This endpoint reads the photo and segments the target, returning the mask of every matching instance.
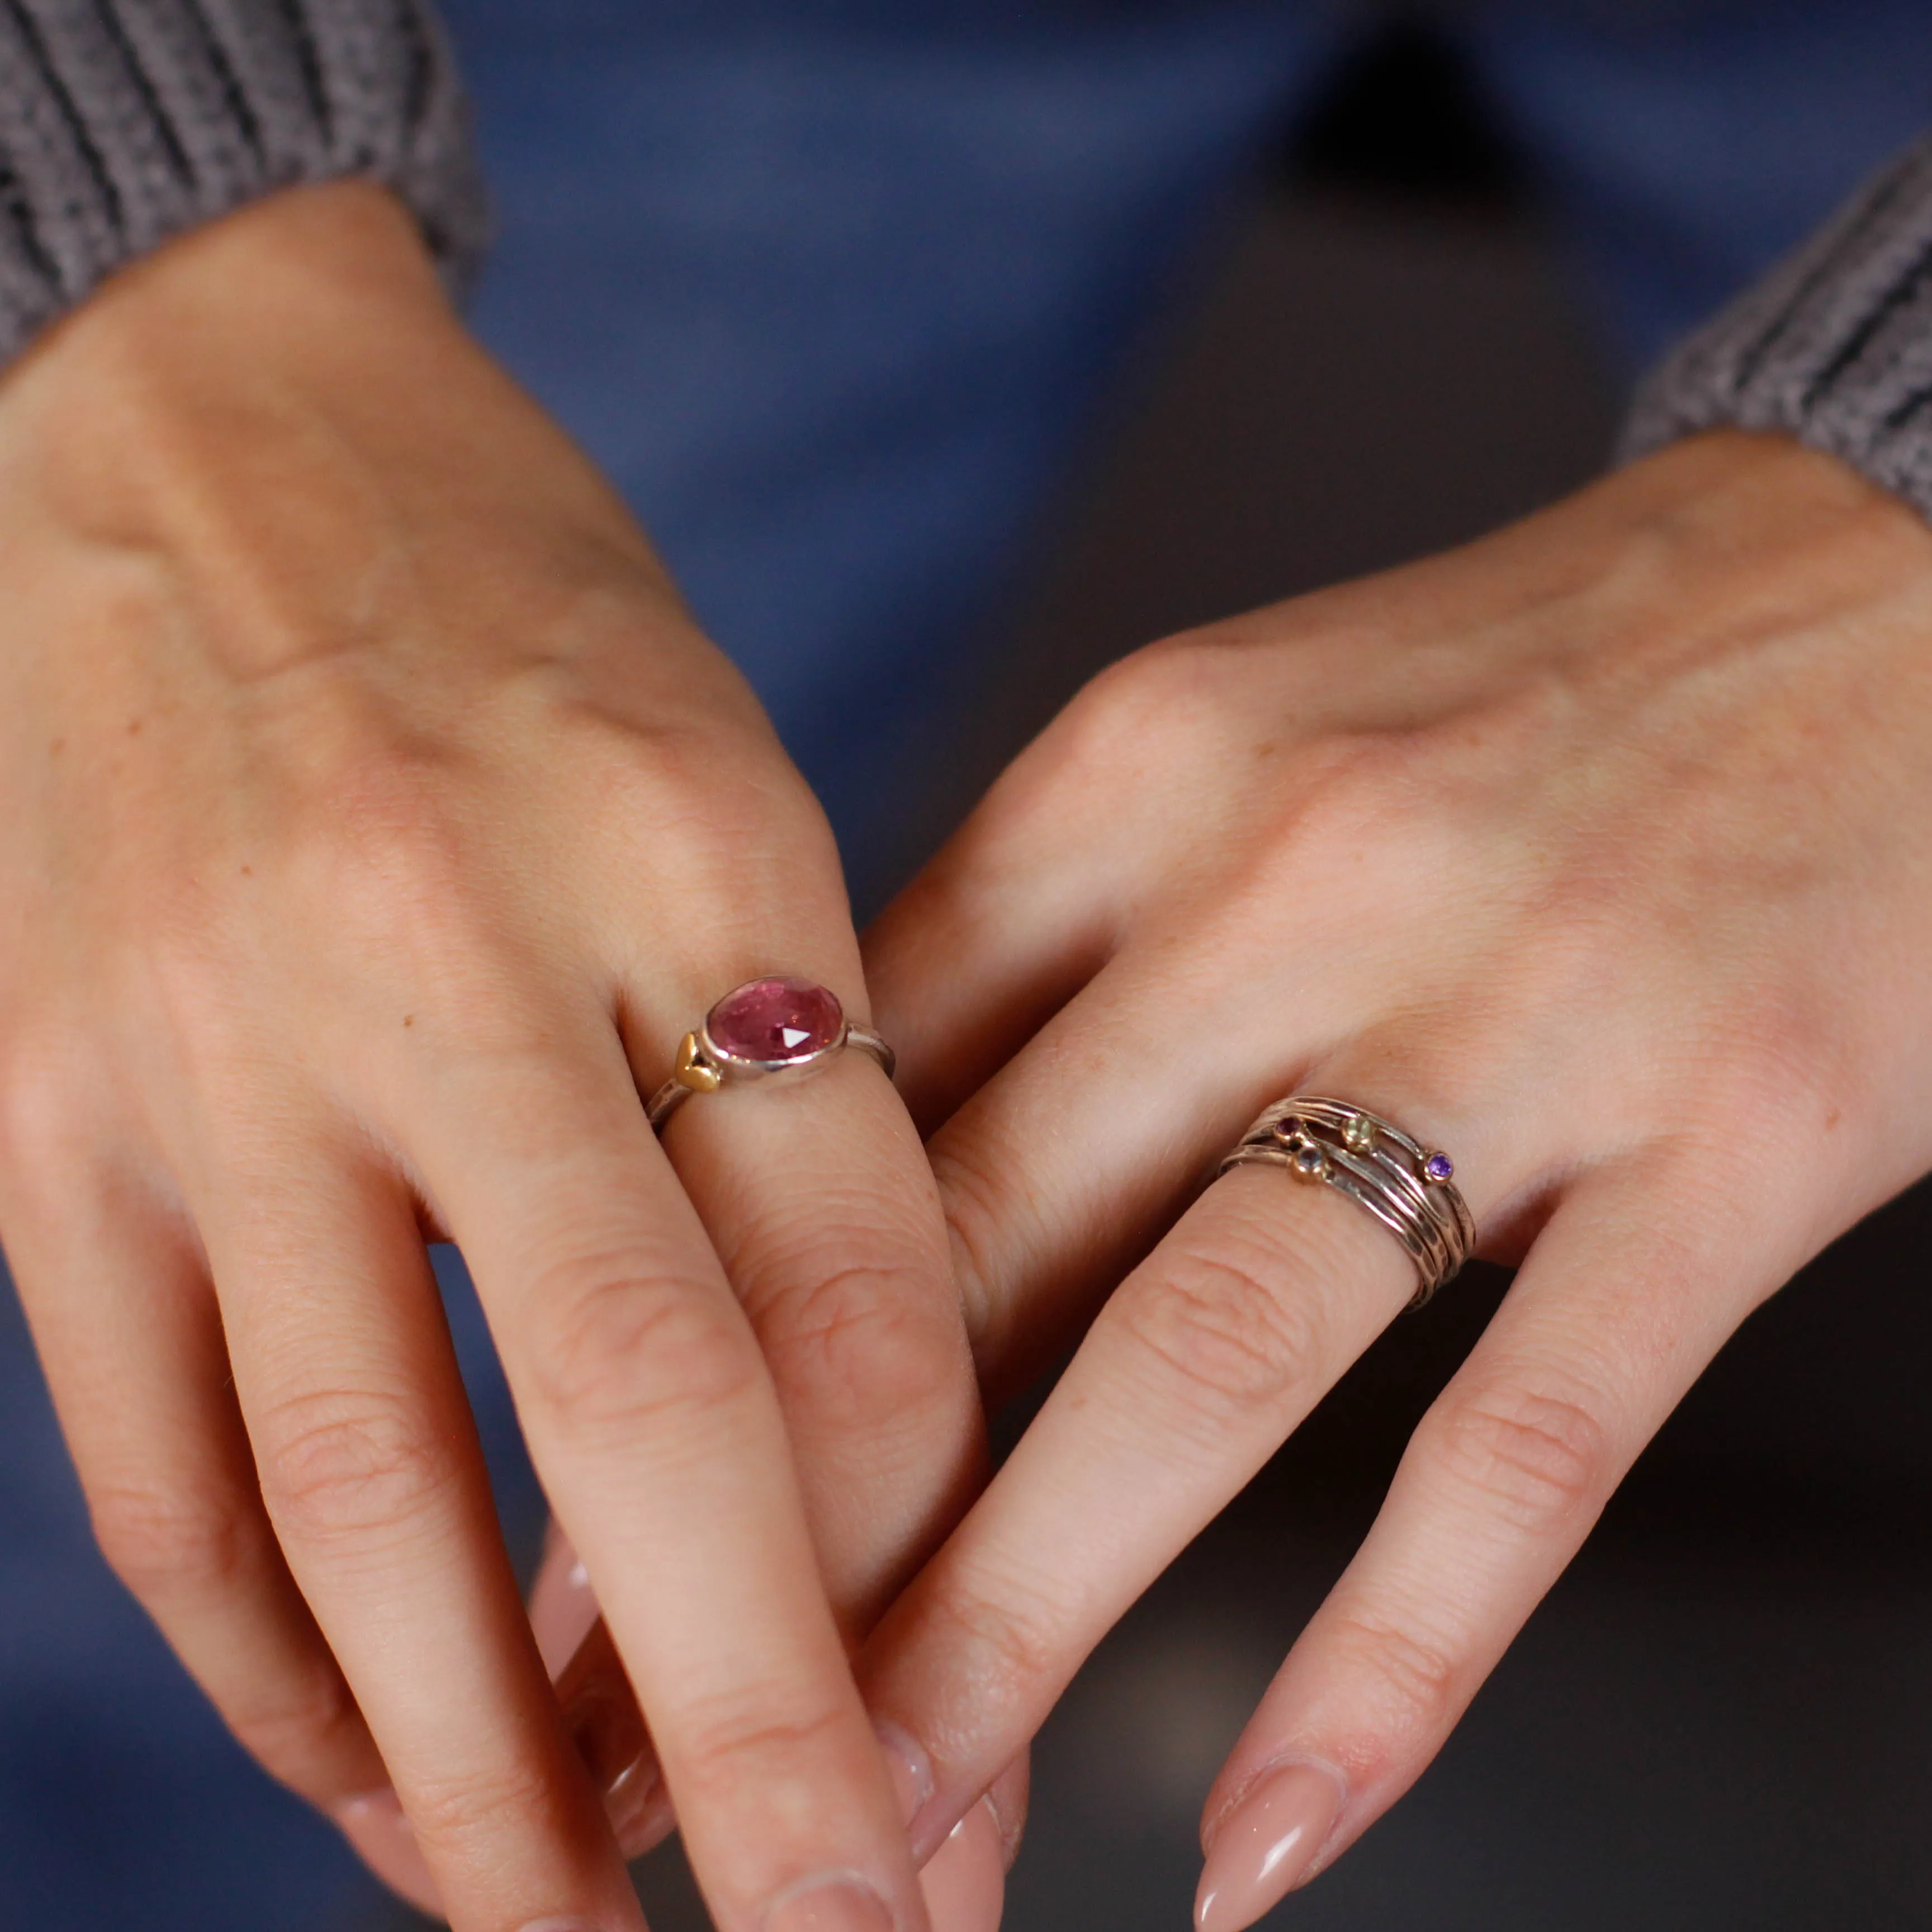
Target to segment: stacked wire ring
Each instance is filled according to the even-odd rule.
[[[1298,1094],[1268,1107],[1220,1164],[1220,1174],[1250,1162],[1284,1168],[1299,1181],[1328,1185],[1348,1196],[1394,1234],[1412,1258],[1419,1283],[1410,1306],[1419,1307],[1460,1270],[1474,1250],[1476,1232],[1468,1208],[1454,1182],[1454,1164],[1444,1152],[1424,1146],[1378,1115],[1346,1102],[1316,1096]]]
[[[686,1035],[678,1047],[673,1074],[648,1100],[646,1112],[652,1128],[661,1131],[672,1114],[694,1094],[709,1094],[726,1084],[806,1076],[854,1047],[874,1060],[890,1079],[894,1073],[894,1054],[886,1041],[871,1029],[848,1022],[836,995],[827,988],[803,979],[773,976],[741,984],[715,1004],[699,1028]]]

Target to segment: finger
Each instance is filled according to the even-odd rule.
[[[1258,1007],[1238,973],[1210,989],[1190,985],[1162,963],[1123,953],[1047,1024],[1034,1042],[970,1099],[934,1136],[928,1150],[952,1234],[955,1261],[983,1388],[992,1403],[1016,1390],[1061,1353],[1106,1294],[1171,1222],[1220,1154],[1269,1097],[1289,1090],[1312,1046],[1288,1045],[1262,1059],[1255,1041],[1280,1042],[1284,1023],[1277,995]],[[1311,1044],[1322,1018],[1312,995],[1294,1018]],[[1170,1023],[1210,1004],[1220,1019],[1213,1029]]]
[[[988,1799],[982,1799],[965,1815],[921,1870],[920,1881],[933,1932],[996,1932],[1004,1911],[1006,1866],[999,1821]]]
[[[1006,773],[962,829],[887,908],[864,936],[865,971],[878,1022],[899,1054],[898,1087],[921,1130],[930,1133],[1017,1051],[1104,963],[1117,940],[1116,890],[1088,856],[1086,841],[1041,836],[1046,826],[1066,830],[1062,818],[1024,809],[1034,782],[1026,758]]]
[[[350,1801],[334,1811],[334,1821],[356,1852],[374,1876],[418,1910],[439,1920],[448,1917],[440,1891],[399,1799],[392,1790],[386,1786]]]
[[[996,1932],[1004,1913],[1006,1875],[1017,1856],[1024,1826],[1028,1796],[1030,1760],[1024,1754],[997,1778],[987,1794],[968,1810],[922,1868],[921,1880],[935,1932]]]
[[[875,1062],[848,1052],[806,1082],[727,1088],[685,1107],[667,1127],[664,1144],[752,1327],[776,1388],[826,1589],[848,1643],[857,1642],[963,1512],[986,1478],[983,1418],[953,1280],[936,1187],[911,1121]],[[564,1695],[566,1714],[586,1753],[608,1772],[607,1800],[626,1852],[634,1856],[670,1820],[636,1803],[641,1729],[628,1733],[615,1714],[625,1688],[572,1670],[584,1705]],[[996,1911],[1004,1880],[997,1834],[974,1830],[952,1842],[943,1869],[921,1880],[930,1908],[935,1896],[956,1922]],[[640,1039],[632,1045],[633,1064],[646,1092],[670,1064],[670,1052]]]
[[[778,1902],[856,1881],[898,1924],[916,1928],[923,1918],[885,1762],[858,1696],[818,1574],[776,1396],[750,1330],[692,1208],[649,1130],[616,1039],[606,1030],[602,1043],[533,1054],[468,1053],[442,1063],[419,1094],[410,1145],[428,1150],[426,1184],[470,1258],[538,1465],[566,1534],[583,1558],[650,1726],[701,1886],[721,1924],[751,1927]]]
[[[601,1787],[627,1858],[641,1857],[668,1836],[676,1822],[651,1742],[604,1623],[598,1621],[558,1681],[560,1700],[571,1718],[574,1742]],[[994,1932],[1003,1912],[1005,1873],[1017,1851],[1026,1808],[1028,1766],[1024,1756],[997,1780],[991,1792],[960,1821],[921,1870],[919,1881],[933,1932]],[[896,1766],[902,1815],[908,1822],[930,1792],[930,1772],[906,1754]]]
[[[861,1673],[874,1710],[923,1744],[934,1762],[935,1793],[914,1830],[915,1852],[928,1850],[1034,1732],[1092,1646],[1193,1536],[1243,1486],[1412,1292],[1414,1276],[1406,1252],[1354,1204],[1330,1189],[1300,1187],[1276,1171],[1240,1168],[1216,1184],[1109,1300],[1034,1422],[974,1511],[889,1615],[868,1648]]]
[[[599,1614],[585,1566],[554,1521],[548,1527],[543,1554],[530,1597],[529,1613],[532,1633],[546,1670],[554,1680],[560,1677],[597,1622]]]
[[[861,1636],[963,1513],[986,1478],[983,1418],[936,1187],[918,1135],[884,1072],[868,1057],[848,1051],[807,1082],[728,1087],[684,1108],[667,1127],[664,1144],[749,1320],[776,1389],[826,1591],[849,1639]]]
[[[821,1571],[848,1643],[856,1645],[962,1514],[986,1478],[983,1417],[935,1184],[911,1119],[876,1063],[848,1052],[806,1084],[727,1088],[683,1110],[668,1127],[664,1142],[752,1324],[778,1392]],[[1001,1841],[988,1813],[967,1820],[921,1874],[921,1888],[935,1924],[962,1932],[997,1925],[1005,1888]]]
[[[572,1753],[524,1616],[412,1202],[346,1134],[316,1124],[238,1132],[197,1190],[196,1205],[218,1282],[235,1374],[269,1514],[288,1561],[365,1713],[440,1895],[458,1927],[515,1927],[559,1918],[611,1926],[640,1926],[634,1896],[590,1783]]]
[[[1576,1188],[1540,1238],[1492,1326],[1417,1430],[1371,1534],[1293,1650],[1209,1795],[1204,1838],[1210,1850],[1196,1914],[1202,1932],[1238,1932],[1339,1853],[1401,1795],[1429,1762],[1521,1626],[1574,1556],[1630,1464],[1755,1301],[1802,1262],[1802,1255],[1777,1250],[1732,1203],[1725,1162],[1689,1152],[1646,1157]]]
[[[101,1167],[97,1150],[73,1149],[51,1191],[32,1186],[25,1161],[10,1162],[7,1222],[8,1256],[103,1552],[241,1742],[273,1776],[320,1808],[333,1811],[386,1784],[386,1774],[352,1694],[288,1569],[268,1519],[232,1387],[217,1304],[201,1256],[181,1219],[146,1183]]]

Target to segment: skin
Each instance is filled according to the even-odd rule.
[[[332,1813],[393,1784],[443,1904],[461,1932],[640,1923],[598,1790],[578,1758],[518,1598],[424,1250],[427,1235],[459,1240],[478,1284],[538,1466],[640,1697],[706,1900],[725,1932],[754,1932],[773,1900],[829,1871],[856,1874],[908,1932],[926,1924],[892,1774],[852,1682],[849,1652],[982,1479],[982,1425],[938,1196],[910,1120],[876,1066],[848,1054],[808,1084],[695,1100],[658,1144],[639,1104],[712,1000],[755,974],[788,970],[826,983],[862,1019],[868,999],[830,831],[740,678],[698,632],[634,524],[586,462],[455,323],[410,221],[379,189],[353,184],[277,196],[119,274],[0,381],[0,1226],[104,1549],[248,1747],[292,1788]]]
[[[1210,1857],[1214,1932],[1226,1932],[1349,1846],[1418,1776],[1670,1408],[1742,1321],[1826,1243],[1932,1165],[1932,529],[1839,463],[1780,438],[1725,433],[1689,440],[1466,550],[1157,644],[1103,674],[1020,759],[868,940],[868,983],[928,1126],[982,1378],[997,1395],[1084,1336],[1027,1438],[871,1642],[861,1672],[873,1708],[926,1747],[936,1777],[914,1843],[926,1850],[1027,1740],[1103,1632],[1280,1443],[1408,1298],[1414,1278],[1400,1246],[1344,1196],[1259,1168],[1206,1179],[1264,1103],[1299,1090],[1347,1096],[1453,1152],[1488,1256],[1521,1268],[1488,1332],[1426,1416],[1360,1551],[1298,1642],[1206,1798],[1203,1841],[1267,1847],[1266,1774],[1299,1766],[1272,1801],[1315,1834],[1268,1882]]]
[[[1208,1800],[1210,1844],[1276,1766],[1330,1782],[1336,1816],[1300,1875],[1337,1856],[1418,1774],[1669,1408],[1748,1310],[1849,1222],[1932,1166],[1932,1013],[1920,988],[1932,884],[1932,533],[1844,468],[1774,439],[1701,438],[1469,550],[1154,647],[1101,678],[1021,760],[857,957],[824,825],[740,682],[701,638],[609,492],[452,322],[406,222],[373,189],[280,196],[124,274],[0,382],[0,1224],[108,1552],[262,1761],[328,1809],[393,1780],[454,1923],[509,1932],[546,1917],[635,1924],[615,1844],[518,1606],[421,1250],[426,1232],[460,1239],[478,1276],[540,1468],[608,1618],[604,1671],[633,1682],[714,1915],[731,1932],[820,1873],[858,1873],[911,1932],[923,1922],[900,1816],[926,1857],[1018,1754],[1091,1645],[1407,1299],[1406,1258],[1346,1201],[1247,1170],[1200,1192],[1202,1177],[1264,1102],[1298,1088],[1342,1093],[1454,1150],[1490,1256],[1522,1266],[1495,1325],[1420,1430],[1374,1532],[1294,1652]],[[819,978],[898,1044],[939,1189],[885,1083],[856,1058],[793,1092],[725,1093],[686,1109],[660,1149],[637,1105],[711,997],[767,969]],[[862,1681],[916,1770],[894,1785],[845,1657],[972,1490],[980,1444],[952,1274],[958,1270],[980,1376],[997,1396],[1086,1330],[1074,1364],[999,1479],[870,1640]]]

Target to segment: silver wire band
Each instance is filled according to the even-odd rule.
[[[787,1063],[742,1063],[718,1055],[706,1063],[718,1076],[706,1087],[694,1088],[686,1078],[676,1074],[662,1084],[646,1103],[647,1118],[652,1130],[660,1132],[670,1118],[694,1092],[753,1080],[790,1079],[818,1070],[850,1047],[866,1054],[878,1064],[890,1080],[894,1077],[896,1058],[892,1049],[881,1036],[868,1027],[848,1022],[838,1040],[806,1060]]]
[[[1414,1140],[1392,1123],[1364,1108],[1324,1096],[1299,1094],[1270,1104],[1220,1165],[1220,1174],[1240,1165],[1258,1164],[1284,1168],[1299,1180],[1327,1184],[1354,1201],[1400,1239],[1416,1267],[1419,1286],[1409,1306],[1420,1306],[1467,1262],[1475,1246],[1476,1229],[1467,1204],[1453,1181],[1454,1165],[1445,1154]]]

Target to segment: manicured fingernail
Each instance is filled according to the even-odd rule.
[[[597,1620],[600,1612],[586,1570],[567,1540],[552,1526],[545,1554],[531,1594],[528,1616],[544,1667],[554,1680],[560,1676]]]
[[[930,1760],[922,1747],[901,1727],[886,1720],[875,1720],[874,1728],[884,1754],[898,1802],[902,1822],[909,1827],[933,1793],[935,1783]]]
[[[444,1916],[440,1892],[395,1793],[386,1789],[352,1798],[334,1808],[333,1820],[360,1857],[380,1880],[419,1910],[439,1918]]]
[[[892,1915],[877,1892],[854,1874],[840,1872],[808,1880],[788,1889],[772,1906],[764,1920],[764,1932],[892,1932]]]
[[[1195,1910],[1196,1932],[1241,1932],[1277,1903],[1305,1876],[1332,1829],[1341,1806],[1344,1788],[1337,1773],[1305,1762],[1287,1766],[1265,1778],[1221,1821],[1201,1879]]]
[[[1003,1912],[1005,1878],[1004,1850],[999,1824],[989,1800],[982,1799],[966,1814],[921,1871],[920,1881],[933,1932],[997,1932]]]

